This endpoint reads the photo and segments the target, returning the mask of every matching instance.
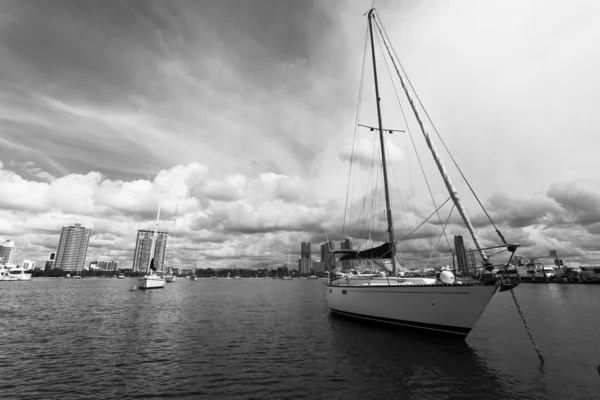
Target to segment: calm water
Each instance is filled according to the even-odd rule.
[[[466,341],[446,340],[440,337],[372,326],[330,316],[326,305],[324,280],[180,280],[159,291],[129,291],[135,280],[93,278],[76,280],[34,278],[29,282],[0,282],[0,397],[4,399],[214,398],[223,399],[600,399],[600,301],[600,285],[520,285],[515,292],[546,361],[542,369],[508,291],[496,295]]]

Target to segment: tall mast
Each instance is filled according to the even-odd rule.
[[[472,224],[453,184],[441,159],[437,150],[431,140],[408,89],[402,76],[396,67],[397,73],[400,80],[401,84],[417,120],[421,131],[431,152],[435,162],[442,176],[448,191],[467,228],[482,259],[484,264],[488,263],[488,258],[485,253]],[[397,65],[388,47],[388,52],[395,66]],[[373,8],[369,13],[370,18],[373,11]]]
[[[156,223],[154,233],[153,235],[151,247],[149,260],[147,268],[147,273],[151,272],[150,271],[150,267],[152,260],[154,257],[154,255],[156,243],[158,231],[159,222],[160,214],[161,203],[159,201],[159,205],[157,215]]]
[[[381,146],[385,193],[386,206],[387,210],[388,234],[388,241],[391,245],[392,276],[396,276],[396,262],[395,257],[396,249],[390,200],[388,183],[387,168],[386,155],[382,123],[382,119],[380,105],[380,99],[378,85],[378,81],[374,45],[372,21],[374,9],[371,9],[368,14],[370,38],[372,53],[373,68],[377,110],[378,120],[378,127]]]

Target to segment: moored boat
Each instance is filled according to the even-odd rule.
[[[0,280],[5,281],[28,281],[31,279],[32,275],[30,271],[23,268],[19,266],[10,266],[11,264],[6,265],[8,266],[3,266],[0,270]]]
[[[381,166],[385,198],[385,209],[381,214],[371,213],[371,218],[378,222],[379,215],[385,215],[387,227],[383,244],[359,251],[348,248],[341,250],[330,249],[329,254],[337,259],[336,270],[329,273],[326,296],[328,305],[332,313],[364,320],[422,329],[466,337],[472,329],[497,290],[511,290],[517,283],[504,281],[491,275],[484,278],[484,273],[474,279],[468,276],[458,279],[454,271],[446,269],[432,276],[400,276],[399,267],[396,257],[402,243],[416,231],[418,227],[402,240],[396,240],[394,231],[389,187],[386,143],[382,124],[381,99],[378,83],[376,55],[374,43],[375,27],[379,34],[382,51],[387,53],[391,62],[386,64],[395,67],[400,85],[403,89],[428,148],[450,196],[446,201],[453,205],[452,211],[457,210],[476,248],[473,252],[481,257],[481,271],[490,271],[496,267],[507,268],[519,245],[507,243],[497,227],[489,220],[501,239],[501,244],[483,247],[444,165],[427,131],[418,111],[413,88],[408,81],[378,17],[376,18],[375,9],[368,11],[368,30],[371,47],[378,126],[366,128],[378,132],[379,140],[380,160],[371,164]],[[348,267],[368,260],[384,269],[381,274],[356,274],[348,271]],[[507,260],[495,265],[485,252],[494,248],[494,256],[503,252]],[[467,251],[457,249],[451,252],[453,258]],[[386,269],[384,260],[390,260],[391,270]],[[386,133],[401,132],[405,131],[384,129]],[[375,192],[374,188],[369,188],[371,193]],[[434,213],[439,212],[441,205]]]
[[[158,228],[160,216],[160,203],[159,205],[157,215],[156,223],[151,245],[150,254],[150,261],[148,264],[147,269],[144,276],[138,279],[138,289],[155,289],[164,288],[165,282],[165,278],[157,270],[154,263],[156,246],[156,242],[158,234]]]

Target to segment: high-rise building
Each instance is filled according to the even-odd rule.
[[[343,250],[352,250],[352,242],[349,238],[346,239],[340,243],[342,251]],[[345,270],[350,269],[352,265],[352,261],[348,260],[342,262],[343,268]]]
[[[298,262],[298,270],[301,275],[308,275],[312,273],[312,263],[307,259],[299,259]]]
[[[309,273],[312,269],[312,264],[311,243],[309,242],[302,242],[301,245],[301,258],[299,261],[299,266],[302,265],[303,267],[307,272],[304,273]],[[302,261],[302,260],[306,260],[307,261]]]
[[[309,242],[302,242],[301,245],[301,258],[304,259],[310,259],[311,257],[311,243]]]
[[[14,256],[15,250],[15,246],[14,242],[10,240],[6,240],[4,243],[0,244],[0,263],[1,265],[8,264],[12,264]]]
[[[151,259],[150,254],[152,244],[152,240],[154,235],[154,231],[144,230],[138,230],[132,270],[135,272],[140,271],[145,271],[148,267],[149,263]],[[157,270],[164,270],[164,262],[167,246],[168,232],[158,232],[155,246],[154,257],[154,265]]]
[[[54,264],[54,268],[71,271],[78,271],[83,270],[91,233],[91,229],[87,229],[78,223],[71,226],[62,228],[59,244],[56,253],[56,259]]]
[[[331,251],[335,250],[335,242],[331,241],[328,242],[322,243],[320,247],[321,253],[321,259],[320,261],[324,263],[326,271],[331,270],[334,263],[333,257],[332,256],[330,260],[330,255]]]

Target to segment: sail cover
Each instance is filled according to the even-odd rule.
[[[391,249],[391,243],[384,243],[383,245],[376,247],[356,252],[348,253],[340,257],[340,261],[346,260],[367,259],[390,259],[392,254]]]

